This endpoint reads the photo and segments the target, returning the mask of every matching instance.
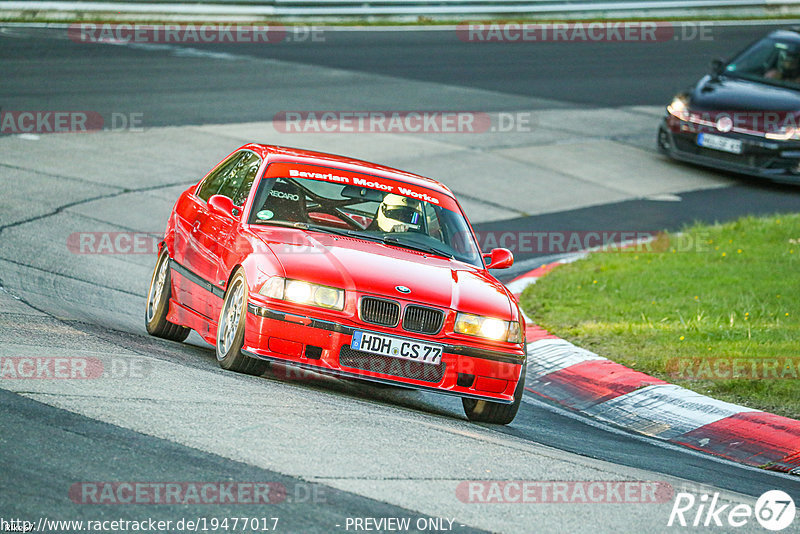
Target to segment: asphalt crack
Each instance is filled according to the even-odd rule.
[[[57,215],[70,208],[100,200],[114,198],[131,193],[140,193],[173,187],[186,184],[186,181],[182,181],[139,188],[122,188],[118,191],[86,198],[63,204],[59,206],[50,212],[0,226],[0,234],[2,234],[5,230],[45,219]],[[24,170],[28,171],[30,169],[18,168],[20,170]],[[58,178],[58,175],[47,175]],[[116,186],[106,186],[109,187],[118,187]],[[94,182],[93,185],[99,185]]]
[[[6,262],[25,268],[37,271],[42,273],[67,279],[75,282],[79,282],[99,288],[110,290],[138,297],[143,297],[139,293],[127,290],[101,284],[96,282],[83,279],[70,275],[56,272],[32,265],[5,258],[0,257],[0,262]],[[20,297],[17,296],[6,289],[6,292],[13,295],[24,303],[30,305],[30,304]]]

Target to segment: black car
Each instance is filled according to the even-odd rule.
[[[782,182],[800,183],[800,28],[774,31],[747,47],[730,61],[714,60],[711,67],[711,73],[701,78],[695,86],[677,95],[666,109],[667,113],[658,131],[658,147],[661,152],[679,160]]]

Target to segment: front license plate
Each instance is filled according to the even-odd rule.
[[[369,332],[355,331],[352,338],[351,345],[352,349],[380,355],[437,365],[441,362],[442,352],[442,346],[424,343],[408,339],[382,335]]]
[[[742,142],[739,140],[711,134],[699,133],[697,139],[697,144],[706,148],[709,148],[735,154],[741,154],[743,150]]]

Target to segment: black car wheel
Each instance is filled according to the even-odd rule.
[[[524,391],[526,372],[526,364],[523,364],[519,381],[515,390],[513,403],[507,404],[469,398],[462,398],[462,404],[467,417],[470,421],[504,425],[512,422],[516,415],[519,409]]]
[[[667,155],[671,148],[671,143],[669,134],[663,125],[659,127],[657,139],[657,147],[660,153]]]

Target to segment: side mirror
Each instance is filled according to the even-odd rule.
[[[222,195],[214,195],[209,198],[208,203],[209,209],[216,214],[228,217],[233,217],[234,213],[235,207],[231,199]]]
[[[724,69],[724,61],[718,58],[716,58],[711,61],[710,66],[710,72],[713,78],[716,79],[723,73]]]
[[[494,249],[488,254],[489,258],[489,262],[486,269],[503,269],[511,267],[514,262],[513,254],[510,250],[503,248]]]

